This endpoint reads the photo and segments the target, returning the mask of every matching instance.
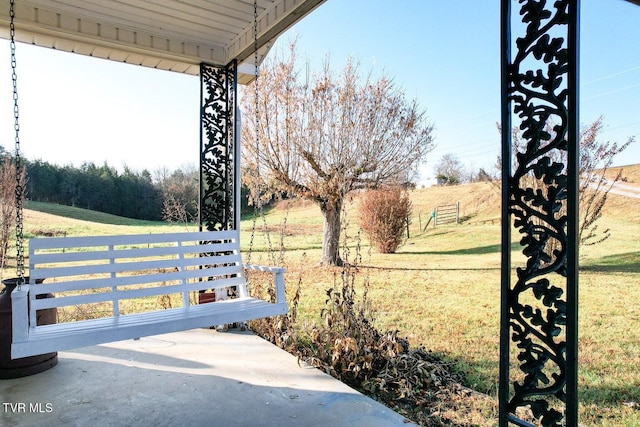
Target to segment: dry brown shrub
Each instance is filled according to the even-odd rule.
[[[394,253],[404,243],[406,226],[410,216],[412,206],[407,191],[399,187],[386,187],[386,188],[367,190],[362,197],[359,208],[360,218],[360,225],[375,249],[381,253]]]
[[[399,331],[381,331],[375,326],[374,311],[368,298],[368,276],[360,265],[360,241],[358,236],[355,255],[350,258],[347,245],[343,249],[345,262],[342,269],[333,269],[334,285],[326,291],[326,303],[320,314],[322,322],[318,324],[300,324],[297,315],[302,279],[300,274],[293,298],[289,301],[290,315],[250,321],[250,328],[259,335],[291,353],[298,356],[299,360],[326,372],[350,386],[379,401],[422,426],[434,426],[455,425],[447,408],[449,399],[460,394],[463,374],[455,372],[452,365],[422,347],[412,347],[406,339],[399,336]],[[271,296],[269,285],[255,277],[251,277],[251,295]],[[356,288],[362,289],[362,294],[356,293]]]

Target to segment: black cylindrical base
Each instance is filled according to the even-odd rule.
[[[6,286],[0,295],[0,379],[6,379],[17,378],[36,374],[44,371],[56,365],[58,361],[56,352],[15,359],[11,359],[12,325],[12,316],[11,293],[16,286],[17,278],[3,280],[2,284]],[[38,325],[43,325],[56,323],[57,319],[56,308],[39,310],[36,315]],[[53,295],[48,295],[44,297],[53,297]],[[24,279],[28,284],[28,278]]]

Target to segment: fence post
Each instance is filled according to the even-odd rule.
[[[406,221],[406,227],[407,239],[411,238],[410,237],[409,223],[410,221],[409,217],[407,214]]]

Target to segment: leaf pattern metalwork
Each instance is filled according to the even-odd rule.
[[[201,151],[200,166],[201,180],[200,225],[208,230],[216,230],[231,229],[235,227],[234,220],[235,200],[234,196],[235,156],[235,116],[236,94],[236,66],[234,62],[227,67],[216,67],[209,65],[201,64],[200,71],[202,104],[201,109]]]
[[[516,377],[507,407],[510,414],[515,414],[518,408],[529,408],[534,418],[543,426],[561,426],[564,418],[563,410],[566,399],[566,336],[567,314],[566,289],[568,239],[566,207],[568,187],[567,168],[565,164],[553,159],[566,158],[568,127],[568,96],[567,73],[569,69],[567,34],[569,1],[556,0],[551,8],[546,0],[518,0],[525,33],[514,42],[517,51],[508,69],[508,100],[512,103],[526,146],[515,153],[515,162],[509,183],[509,213],[520,236],[520,243],[527,262],[516,270],[517,279],[508,291],[508,299],[511,339],[517,348],[517,362],[520,372]],[[526,183],[536,180],[539,185],[531,186]]]

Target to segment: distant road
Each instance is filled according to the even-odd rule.
[[[627,185],[622,183],[617,182],[613,184],[613,185],[610,191],[611,194],[615,194],[624,196],[634,198],[640,199],[640,186]],[[591,188],[597,189],[597,185],[592,183],[588,185]],[[605,186],[608,185],[608,181],[605,182]]]

